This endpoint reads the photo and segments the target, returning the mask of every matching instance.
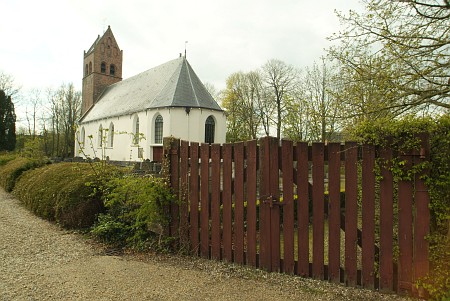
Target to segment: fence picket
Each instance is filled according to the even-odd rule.
[[[200,248],[201,256],[209,259],[209,153],[210,149],[208,144],[201,144],[200,148],[201,164],[201,177],[200,181],[201,199],[200,224],[201,227],[200,234],[201,243]]]
[[[222,146],[223,158],[223,190],[222,194],[223,210],[223,255],[225,260],[229,262],[233,262],[232,243],[232,178],[232,144],[225,144]]]
[[[182,248],[187,250],[188,248],[189,237],[188,210],[189,205],[188,194],[188,161],[189,143],[186,141],[181,141],[180,150],[180,212],[180,243]]]
[[[286,140],[282,140],[282,175],[283,179],[282,183],[283,187],[283,227],[284,249],[284,254],[283,269],[285,273],[292,274],[294,273],[294,207],[293,184],[293,169],[292,165],[293,159],[293,145],[292,141]]]
[[[357,285],[357,221],[358,214],[357,209],[357,190],[358,186],[357,163],[357,145],[353,142],[346,142],[345,145],[345,281],[347,285],[353,286]]]
[[[235,208],[234,225],[234,247],[235,245],[234,254],[234,261],[239,264],[244,264],[244,143],[240,142],[234,144],[234,157],[235,165],[234,184],[235,202],[234,204]]]
[[[328,252],[328,279],[333,282],[337,283],[340,282],[340,230],[340,216],[341,212],[340,195],[340,185],[341,180],[340,173],[341,164],[340,157],[340,143],[330,143],[328,146],[328,180],[329,178],[328,187],[329,196],[328,203],[329,208],[328,211],[328,231],[329,235]]]
[[[312,154],[313,166],[312,174],[313,180],[313,189],[312,193],[313,197],[313,255],[312,274],[314,278],[320,279],[324,279],[324,143],[313,143],[312,148],[313,156]]]
[[[221,204],[220,199],[220,145],[218,144],[212,144],[211,147],[211,258],[219,260],[221,257],[221,243],[220,208]]]
[[[399,213],[398,222],[399,254],[400,252],[398,275],[398,292],[402,294],[406,293],[412,289],[412,273],[413,239],[412,226],[413,222],[412,209],[413,187],[411,181],[404,179],[399,181],[398,186],[398,209]],[[399,158],[405,162],[404,166],[408,171],[412,166],[412,157],[405,154],[402,154]]]
[[[373,145],[363,145],[363,152],[362,175],[362,284],[364,288],[374,289],[375,273],[374,265],[375,257],[375,175],[374,171],[375,165],[375,150]]]
[[[309,276],[309,185],[308,176],[309,172],[308,155],[308,144],[304,142],[299,142],[296,147],[297,155],[296,153],[297,165],[297,193],[298,197],[297,202],[298,238],[298,273],[300,276],[307,277]]]
[[[259,266],[267,271],[271,271],[271,257],[270,234],[271,227],[270,222],[270,207],[265,202],[266,198],[270,196],[270,175],[271,171],[270,166],[270,150],[269,137],[265,137],[260,140],[260,190],[259,194],[260,200],[260,214],[259,218],[260,228],[260,262]]]
[[[189,169],[190,177],[189,182],[190,188],[189,186],[190,216],[190,238],[191,250],[193,254],[198,255],[199,251],[199,156],[198,143],[192,142],[190,146],[190,171]]]
[[[380,290],[386,292],[393,291],[394,287],[393,253],[393,203],[394,197],[393,176],[389,169],[390,167],[390,161],[392,158],[392,150],[388,148],[383,148],[380,152],[380,157],[382,162],[381,173],[382,179],[380,182],[380,260]]]
[[[257,266],[257,213],[256,206],[257,198],[256,200],[257,192],[257,140],[247,141],[246,148],[246,153],[247,161],[246,174],[247,184],[246,188],[247,192],[247,236],[247,264],[253,266]]]

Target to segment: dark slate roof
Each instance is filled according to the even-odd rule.
[[[104,118],[130,114],[148,109],[168,107],[181,107],[202,108],[223,111],[217,103],[206,89],[188,62],[184,57],[180,57],[127,79],[107,87],[93,107],[85,114],[81,121],[84,122],[92,121]]]

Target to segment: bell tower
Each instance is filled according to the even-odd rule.
[[[109,25],[103,36],[99,35],[88,51],[84,51],[82,90],[82,101],[81,116],[83,116],[96,102],[106,87],[122,80],[122,72],[123,52],[119,47]]]

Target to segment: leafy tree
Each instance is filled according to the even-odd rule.
[[[11,96],[7,96],[3,90],[0,90],[0,151],[4,150],[11,151],[15,149],[16,139],[15,127],[16,117],[15,112],[14,105],[11,99]]]
[[[447,0],[408,0],[402,1],[380,0],[363,0],[366,10],[362,14],[352,11],[347,15],[339,13],[338,17],[345,28],[331,38],[340,41],[339,45],[330,49],[329,54],[340,62],[345,75],[349,79],[353,73],[353,83],[362,82],[365,86],[369,85],[386,93],[381,103],[382,107],[366,108],[373,112],[386,109],[395,115],[416,109],[437,109],[441,110],[450,108],[450,85],[449,81],[450,57],[449,47],[450,43],[450,28],[448,24],[450,13],[450,6]],[[376,97],[371,100],[381,99]]]
[[[227,141],[231,142],[240,141],[257,138],[262,122],[262,117],[259,113],[262,100],[262,85],[260,76],[258,72],[254,71],[248,73],[238,72],[229,76],[227,80],[227,87],[222,93],[223,96],[222,103],[227,112],[228,131],[227,132]]]

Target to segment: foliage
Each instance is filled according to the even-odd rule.
[[[360,13],[351,10],[347,15],[338,13],[343,28],[332,39],[339,40],[341,44],[329,50],[330,56],[340,62],[343,68],[341,73],[344,78],[353,78],[353,82],[366,97],[356,97],[352,107],[355,111],[364,106],[366,111],[371,114],[375,114],[381,110],[385,110],[396,115],[409,111],[432,108],[438,109],[449,108],[448,72],[450,57],[448,50],[450,35],[448,28],[448,19],[450,12],[448,1],[441,0],[431,1],[418,1],[362,0],[366,10]],[[347,86],[346,90],[351,92],[351,86]],[[371,103],[366,107],[366,98]]]
[[[151,239],[156,237],[155,231],[161,239],[162,233],[162,227],[169,223],[169,218],[164,211],[164,206],[173,201],[173,196],[169,187],[164,183],[162,179],[153,177],[137,177],[129,175],[124,177],[111,180],[105,187],[104,202],[106,213],[99,216],[98,221],[92,229],[91,233],[103,241],[109,243],[122,247],[130,247],[140,249],[148,247],[155,242]]]
[[[98,214],[104,210],[101,198],[99,191],[95,185],[86,185],[86,183],[91,183],[95,182],[97,178],[86,164],[60,163],[58,164],[52,164],[29,171],[23,174],[18,181],[13,192],[25,206],[37,215],[51,221],[55,221],[65,228],[85,228],[91,226],[96,219]]]
[[[18,157],[7,162],[7,163],[0,167],[0,185],[8,192],[12,191],[15,185],[17,180],[22,173],[28,170],[41,166],[44,162],[42,161],[29,158]]]
[[[446,236],[435,235],[430,238],[431,248],[430,252],[431,270],[430,274],[422,279],[420,279],[417,285],[422,287],[427,290],[427,291],[434,300],[440,300],[445,301],[450,299],[450,240]]]
[[[424,279],[423,285],[433,297],[439,299],[450,289],[448,281],[450,277],[448,263],[450,258],[448,253],[450,249],[449,241],[450,233],[450,115],[446,114],[437,119],[408,117],[397,121],[378,120],[371,122],[364,122],[352,132],[348,133],[351,138],[355,138],[365,142],[372,142],[378,145],[390,145],[395,151],[400,152],[405,149],[420,151],[420,142],[418,135],[428,133],[430,140],[430,153],[428,159],[409,170],[404,170],[405,160],[392,160],[390,168],[398,179],[404,178],[409,179],[418,174],[424,177],[430,194],[431,227],[430,242],[430,252],[432,267],[431,274]],[[427,175],[422,175],[425,170]]]
[[[262,102],[263,95],[261,78],[259,72],[254,71],[247,73],[240,72],[234,73],[227,78],[226,83],[226,88],[223,93],[222,105],[227,112],[227,142],[232,142],[243,141],[252,139],[256,139],[261,127],[262,123],[261,117],[258,113],[258,104]]]
[[[0,168],[4,165],[10,161],[14,160],[17,157],[16,154],[7,152],[3,152],[5,153],[0,153]]]
[[[12,151],[15,149],[16,139],[16,127],[15,129],[16,116],[14,106],[10,96],[6,95],[6,93],[2,90],[0,90],[0,151],[6,150],[8,151]]]

